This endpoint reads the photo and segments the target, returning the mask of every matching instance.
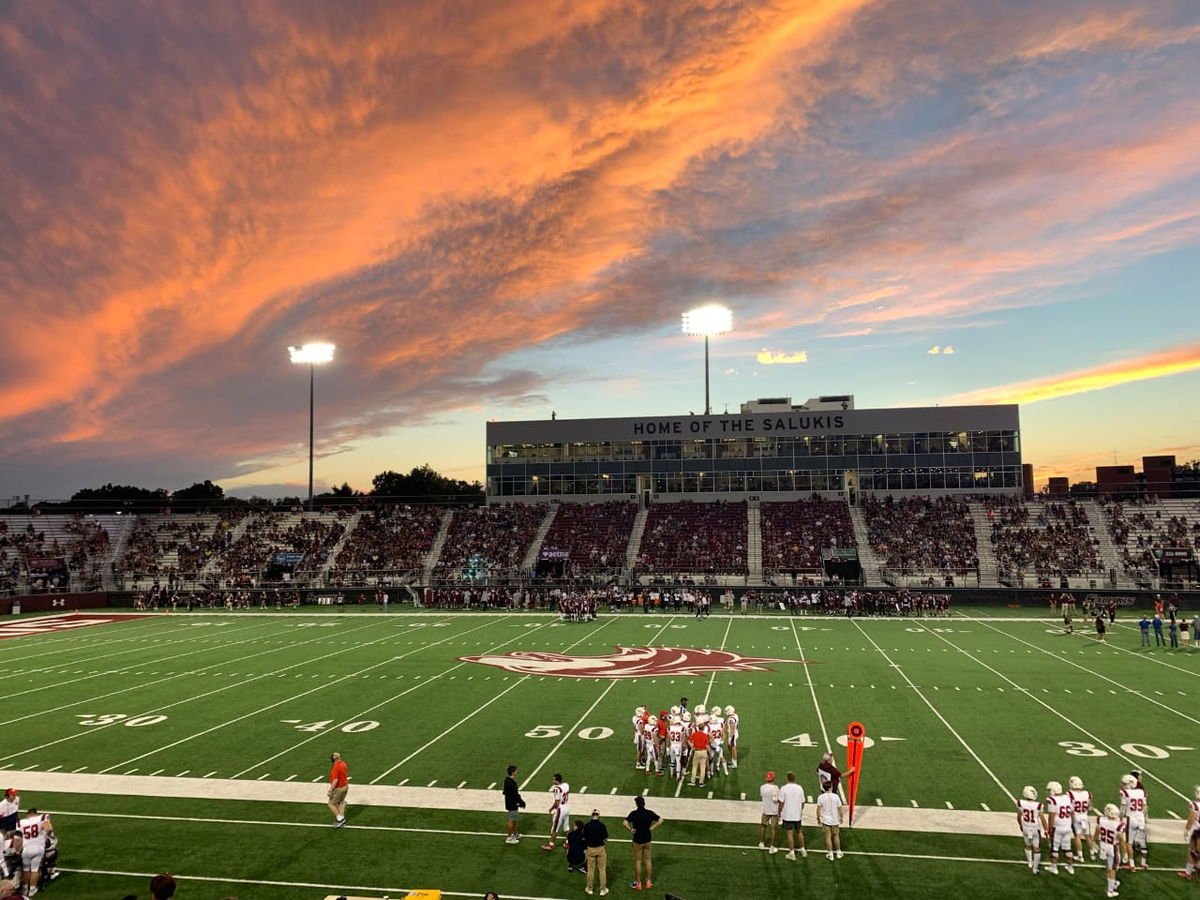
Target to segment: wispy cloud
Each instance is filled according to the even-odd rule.
[[[1086,369],[963,393],[947,398],[945,402],[959,404],[1002,404],[1013,403],[1028,404],[1117,387],[1125,384],[1168,377],[1200,370],[1200,343],[1191,343]]]

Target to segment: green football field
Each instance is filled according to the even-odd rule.
[[[1190,887],[1172,874],[1183,863],[1182,820],[1200,774],[1200,652],[1143,649],[1127,613],[1103,646],[1086,634],[1064,635],[1054,622],[998,610],[927,620],[857,620],[776,616],[692,617],[635,613],[570,624],[545,614],[265,613],[158,615],[0,642],[8,663],[0,777],[55,818],[64,874],[46,893],[75,899],[145,895],[148,875],[167,869],[181,878],[180,897],[311,898],[343,893],[380,897],[414,888],[440,888],[452,896],[583,897],[583,876],[567,873],[562,855],[543,852],[551,774],[560,771],[571,786],[573,816],[601,807],[614,838],[609,854],[611,895],[631,893],[628,848],[618,821],[639,792],[669,821],[656,833],[655,890],[688,898],[784,896],[808,890],[918,898],[967,883],[980,898],[1102,893],[1104,876],[1094,866],[1056,879],[1027,872],[1010,810],[1022,786],[1080,775],[1102,803],[1115,799],[1121,774],[1141,769],[1151,803],[1151,870],[1123,878],[1122,897],[1149,897]],[[794,770],[810,794],[819,757],[854,722],[864,723],[868,737],[858,798],[858,826],[844,832],[845,859],[830,864],[820,852],[792,863],[757,851],[757,794],[765,769]],[[629,721],[634,707],[669,708],[683,696],[695,703],[735,705],[741,720],[740,767],[700,788],[635,770]],[[330,752],[345,756],[351,773],[349,828],[334,831],[322,800]],[[505,846],[499,786],[507,763],[515,763],[527,803],[520,846]],[[810,848],[822,842],[809,808],[804,815]]]

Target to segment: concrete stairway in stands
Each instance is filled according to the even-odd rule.
[[[1117,585],[1121,587],[1134,587],[1134,580],[1125,573],[1121,553],[1112,539],[1104,512],[1094,500],[1082,500],[1077,501],[1087,515],[1091,533],[1097,540],[1097,550],[1106,574],[1117,572]]]
[[[550,504],[548,512],[543,518],[523,560],[523,572],[529,572],[536,566],[544,540],[557,514],[559,504]]]
[[[448,535],[454,511],[448,508],[443,515],[439,529],[431,548],[424,560],[423,573],[424,581],[427,585],[432,581],[433,573],[435,569]]]
[[[968,501],[975,532],[979,573],[979,586],[984,587],[994,587],[999,585],[999,567],[991,537],[991,523],[982,502],[977,500]]]
[[[365,513],[360,510],[353,513],[349,519],[344,523],[345,527],[341,537],[330,550],[319,572],[319,576],[322,580],[326,578],[336,562],[338,556],[350,538]]]
[[[626,577],[635,570],[637,560],[649,513],[649,506],[639,510],[636,516],[632,527],[626,554]]]
[[[848,506],[865,583],[870,586],[878,586],[883,584],[882,567],[880,560],[870,544],[867,527],[861,509],[855,505]]]
[[[748,583],[753,584],[763,584],[762,547],[761,510],[758,502],[750,502],[747,508],[747,549]]]

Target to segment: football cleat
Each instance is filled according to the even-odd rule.
[[[1063,793],[1063,789],[1061,783],[1054,781],[1047,782],[1046,789],[1050,796],[1058,796]]]
[[[1071,790],[1082,790],[1084,786],[1082,780],[1079,776],[1071,776],[1069,779],[1069,786]]]
[[[1022,793],[1023,798],[1027,800],[1038,800],[1037,790],[1032,785],[1028,785],[1023,788]]]
[[[1118,819],[1120,816],[1120,811],[1116,804],[1110,803],[1105,805],[1103,812],[1105,816],[1111,819]]]

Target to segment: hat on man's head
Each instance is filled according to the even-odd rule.
[[[770,782],[774,781],[776,776],[774,771],[767,771],[765,777],[766,781]]]

